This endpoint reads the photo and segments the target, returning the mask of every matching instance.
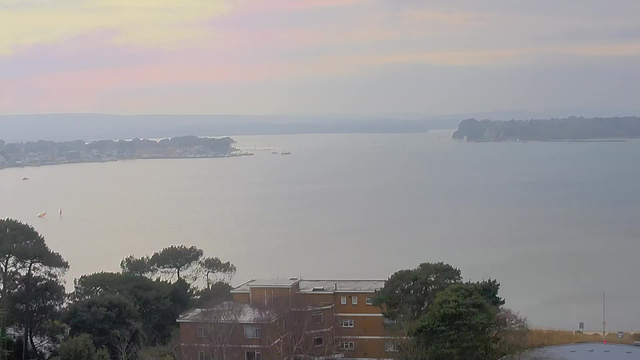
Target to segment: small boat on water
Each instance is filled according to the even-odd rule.
[[[28,180],[29,180],[29,178],[25,176],[25,177],[22,178],[23,181]]]
[[[282,155],[291,155],[291,152],[286,151],[282,151],[281,154]]]
[[[39,218],[45,218],[45,217],[47,213],[45,212],[43,212],[39,214],[36,216]]]
[[[62,218],[63,212],[61,208],[59,210],[59,217]]]
[[[279,153],[276,151],[272,151],[271,154],[277,155]]]

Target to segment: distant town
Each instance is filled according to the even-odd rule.
[[[235,142],[231,137],[215,138],[205,138],[194,136],[184,136],[158,140],[141,139],[123,140],[103,140],[87,142],[80,140],[64,142],[43,141],[16,143],[6,143],[0,139],[0,169],[12,167],[36,166],[91,162],[102,162],[135,159],[192,158],[210,158],[254,155],[249,152],[244,152],[235,148]]]

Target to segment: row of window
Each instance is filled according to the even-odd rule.
[[[261,352],[257,351],[246,351],[245,354],[245,360],[262,360]],[[198,360],[207,360],[205,351],[199,351],[198,354]],[[211,356],[211,360],[215,360],[216,358],[215,356]]]
[[[385,351],[388,352],[398,352],[399,350],[399,342],[395,341],[386,341],[385,344]],[[352,341],[342,341],[344,342],[340,342],[339,346],[340,350],[351,351],[355,350],[355,343]]]
[[[340,347],[341,350],[346,350],[348,351],[355,350],[355,343],[352,341],[343,341],[345,342],[341,342],[339,347]]]
[[[261,329],[259,325],[244,325],[244,332],[245,338],[250,339],[256,339],[261,338]],[[353,328],[355,323],[353,319],[341,319],[340,324],[341,328]],[[321,324],[323,321],[323,316],[322,312],[312,312],[312,321],[316,324]],[[197,329],[198,335],[200,337],[205,337],[204,325],[199,325]],[[384,320],[384,324],[390,324],[396,322],[390,319],[386,318]]]
[[[261,329],[259,325],[245,325],[244,328],[244,333],[246,338],[249,339],[256,339],[261,338]],[[203,325],[199,325],[197,329],[198,338],[199,337],[205,337],[205,330]]]
[[[354,326],[354,320],[352,319],[342,319],[341,322],[341,327],[346,328],[353,328]]]
[[[358,303],[358,297],[356,296],[350,296],[352,305],[357,305]],[[366,297],[366,305],[373,305],[373,298],[371,297]],[[346,305],[347,303],[347,296],[341,296],[341,305]]]
[[[342,328],[353,328],[354,326],[354,320],[352,319],[342,319],[340,323]],[[394,324],[397,322],[396,321],[385,317],[383,321],[384,323],[385,324]]]

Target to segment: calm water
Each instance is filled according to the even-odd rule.
[[[362,134],[265,136],[237,137],[240,147],[272,147],[293,152],[292,156],[271,155],[269,151],[259,151],[252,157],[221,159],[151,160],[0,170],[0,217],[12,217],[31,223],[71,264],[68,281],[84,273],[118,270],[119,260],[130,254],[145,255],[172,244],[197,245],[209,255],[232,261],[239,269],[235,282],[255,277],[358,278],[385,278],[398,269],[412,267],[423,261],[445,261],[461,268],[466,279],[498,278],[508,305],[528,316],[535,326],[575,329],[579,320],[595,331],[601,328],[601,292],[606,289],[608,327],[617,330],[640,330],[640,164],[640,142],[606,143],[459,143],[449,140],[450,131],[425,134],[376,135]],[[47,219],[35,218],[42,211],[50,213]],[[64,219],[58,219],[57,209],[64,209]]]

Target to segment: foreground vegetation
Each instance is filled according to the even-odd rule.
[[[503,306],[506,302],[498,295],[500,284],[492,279],[480,282],[463,282],[460,270],[444,263],[424,263],[413,269],[398,271],[389,278],[375,300],[375,304],[382,307],[385,315],[389,320],[388,329],[398,337],[397,347],[401,359],[458,360],[496,360],[508,355],[519,354],[526,350],[526,340],[529,334],[529,328],[525,319]]]
[[[234,266],[215,257],[204,257],[203,251],[195,247],[170,246],[151,255],[138,258],[129,256],[120,263],[122,271],[117,273],[101,272],[82,276],[74,281],[74,292],[65,293],[63,277],[69,266],[62,256],[48,247],[43,238],[32,227],[7,218],[0,222],[0,359],[46,359],[55,358],[63,360],[121,359],[175,359],[177,352],[176,332],[178,315],[190,307],[212,306],[229,298],[229,280],[236,270]]]
[[[202,250],[192,246],[170,246],[148,256],[128,256],[120,262],[121,272],[102,272],[84,275],[74,281],[74,291],[66,294],[63,277],[69,266],[62,256],[48,247],[43,237],[30,226],[11,219],[0,220],[0,360],[33,359],[86,360],[174,360],[180,358],[176,319],[180,313],[191,307],[211,307],[231,298],[229,281],[236,271],[235,266],[216,257],[205,257]],[[398,340],[396,345],[400,359],[459,360],[496,360],[508,356],[516,357],[528,349],[544,346],[583,342],[603,341],[601,336],[561,331],[530,330],[525,318],[504,307],[505,301],[499,295],[500,284],[495,280],[464,282],[460,270],[444,263],[422,263],[417,268],[398,271],[390,277],[375,298],[375,304],[383,308],[388,329]],[[640,339],[640,334],[628,334],[621,340],[611,333],[606,340],[613,343],[629,343]]]

